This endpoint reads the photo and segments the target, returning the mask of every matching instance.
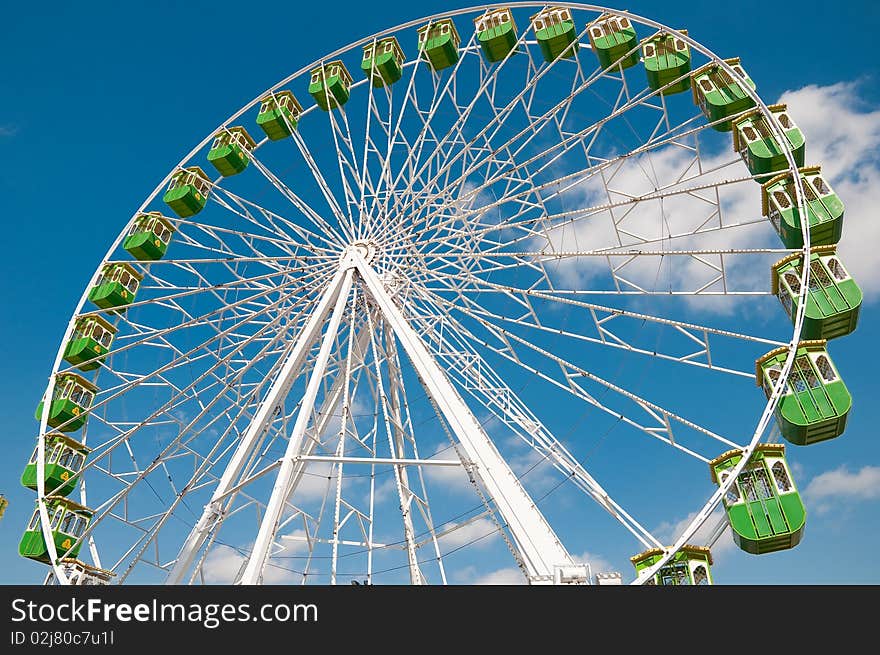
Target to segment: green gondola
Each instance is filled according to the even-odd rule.
[[[649,585],[666,586],[691,585],[701,586],[713,584],[710,569],[713,562],[709,548],[690,545],[685,545],[645,583]],[[663,550],[659,548],[653,548],[630,558],[636,570],[637,576],[643,571],[651,567],[661,560],[664,554]]]
[[[579,47],[577,39],[577,32],[569,9],[564,7],[549,7],[531,17],[530,22],[544,59],[548,63],[552,62],[559,58],[575,58]]]
[[[292,130],[296,128],[299,117],[303,111],[302,107],[291,91],[287,90],[273,92],[262,99],[260,109],[256,121],[259,126],[270,140],[277,141],[285,138],[291,135]]]
[[[689,90],[691,86],[689,73],[691,69],[691,56],[688,44],[680,38],[667,33],[660,33],[652,37],[645,39],[642,43],[642,54],[649,87],[653,90],[660,91],[662,95],[671,95]],[[681,33],[687,36],[687,30],[681,29]]]
[[[210,180],[202,169],[196,165],[176,172],[171,179],[169,186],[163,197],[163,201],[181,218],[186,218],[197,214],[205,207],[210,188]]]
[[[639,49],[635,29],[629,19],[625,17],[602,15],[587,25],[587,31],[592,49],[596,54],[600,65],[603,69],[616,68],[630,68],[639,62]]]
[[[139,261],[153,261],[161,259],[166,252],[171,239],[176,229],[170,221],[159,212],[141,213],[135,217],[128,235],[123,242],[123,248]]]
[[[432,68],[436,72],[452,66],[459,60],[460,54],[458,49],[460,44],[460,36],[452,19],[446,18],[426,24],[418,29],[418,48],[421,58],[429,62]]]
[[[64,350],[63,359],[83,371],[90,371],[100,367],[109,350],[117,328],[99,315],[89,315],[77,318],[73,334],[67,343]]]
[[[370,79],[374,89],[393,84],[401,78],[405,60],[405,56],[396,38],[391,36],[363,46],[364,52],[360,70]]]
[[[762,554],[792,548],[800,542],[805,524],[806,512],[784,456],[785,448],[784,444],[758,444],[748,463],[725,495],[723,502],[735,543],[743,550],[752,554]],[[728,479],[730,470],[742,460],[742,450],[736,449],[723,454],[709,463],[712,481],[720,485]]]
[[[691,76],[691,85],[694,104],[699,105],[706,118],[714,123],[713,128],[718,131],[729,131],[733,128],[731,120],[723,120],[756,106],[754,100],[748,95],[743,86],[745,85],[753,90],[757,87],[741,66],[739,57],[723,60],[735,71],[735,78],[714,62],[710,62],[693,72]]]
[[[771,130],[766,118],[760,109],[754,109],[733,122],[733,149],[740,154],[756,181],[763,184],[776,174],[789,168],[784,149],[779,140]],[[785,103],[767,106],[785,135],[787,144],[798,167],[804,166],[805,140],[802,132],[790,117]]]
[[[308,92],[322,110],[327,111],[340,107],[346,103],[350,96],[350,89],[353,79],[344,64],[341,60],[333,60],[312,70]]]
[[[799,168],[800,178],[803,186],[807,208],[808,222],[811,246],[836,244],[842,235],[845,206],[841,200],[821,174],[821,166]],[[770,179],[762,185],[762,214],[769,218],[785,246],[792,249],[802,248],[804,244],[799,211],[792,176],[786,172]]]
[[[134,301],[143,275],[138,272],[129,264],[125,262],[118,262],[105,264],[97,281],[90,291],[88,296],[89,300],[99,307],[106,309],[114,309],[118,312],[125,312],[125,306]]]
[[[222,176],[229,177],[243,172],[249,164],[249,153],[256,147],[256,143],[243,126],[234,126],[227,128],[221,128],[215,135],[215,139],[207,156],[208,160]]]
[[[488,62],[492,63],[504,60],[514,48],[517,42],[517,28],[512,14],[509,8],[503,7],[486,11],[483,15],[474,19],[475,30],[483,55]]]
[[[775,416],[783,437],[795,445],[806,445],[838,437],[844,432],[852,401],[851,396],[827,352],[825,340],[805,340],[798,344],[796,358],[783,393],[775,410]],[[788,353],[788,346],[783,346],[766,354],[756,361],[756,383],[762,387],[769,398],[773,388],[779,378]]]
[[[862,293],[858,285],[843,266],[837,254],[835,245],[810,247],[810,284],[807,292],[805,314],[801,334],[801,339],[832,339],[853,332],[857,325],[862,299]],[[772,291],[780,300],[794,323],[798,306],[803,258],[802,253],[793,253],[772,265]]]
[[[80,429],[85,423],[88,415],[88,411],[94,400],[97,389],[95,385],[78,374],[72,373],[61,373],[56,376],[52,394],[47,424],[64,432],[73,432]],[[40,421],[42,417],[44,402],[40,401],[35,413],[36,420]]]
[[[82,469],[90,449],[79,442],[62,433],[49,433],[45,439],[45,446],[44,487],[46,495],[67,496],[73,491],[78,480],[77,476]],[[21,482],[24,487],[37,491],[37,467],[38,447],[35,447],[32,455],[21,476]]]
[[[49,517],[51,531],[57,554],[59,559],[76,558],[82,545],[81,539],[91,520],[94,512],[90,509],[61,496],[51,496],[46,498],[46,507]],[[49,551],[42,532],[39,512],[36,508],[19,544],[19,554],[23,557],[50,564]]]

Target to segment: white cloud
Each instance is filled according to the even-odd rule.
[[[218,545],[213,547],[206,557],[202,567],[202,572],[207,583],[212,584],[232,584],[246,563],[246,556],[234,548],[224,545]],[[269,563],[264,569],[263,578],[264,584],[290,584],[299,581],[299,575]]]
[[[245,556],[229,546],[219,545],[213,548],[207,556],[202,566],[202,572],[207,583],[212,584],[232,584],[245,561]]]
[[[795,480],[803,480],[806,474],[804,467],[799,461],[789,459],[788,461],[789,467]]]
[[[546,457],[533,448],[525,444],[517,438],[515,443],[521,449],[526,449],[519,454],[508,457],[508,463],[513,471],[534,497],[540,496],[551,488],[559,483],[560,477],[556,470]]]
[[[614,208],[614,217],[608,210],[549,233],[549,242],[555,250],[572,251],[618,247],[614,220],[621,231],[623,245],[651,250],[665,249],[778,247],[778,239],[766,223],[760,223],[669,240],[669,235],[683,235],[717,226],[718,218],[712,218],[716,206],[688,194],[672,194],[679,190],[749,175],[743,162],[729,149],[702,156],[703,174],[695,167],[694,153],[675,145],[669,145],[615,164],[608,185],[621,193],[611,193],[610,202],[622,202],[630,197],[654,193],[660,187],[670,194],[662,200],[643,201],[630,206]],[[668,258],[639,257],[627,263],[621,257],[612,260],[622,278],[643,289],[705,290],[718,291],[722,289],[721,281],[711,284],[718,274],[719,255],[704,255],[699,259],[680,256]],[[760,193],[757,183],[742,182],[718,187],[724,224],[747,223],[760,219]],[[607,261],[591,258],[565,259],[555,270],[562,282],[582,288],[591,281],[604,285],[609,274]],[[729,287],[738,290],[762,289],[767,286],[769,274],[767,266],[756,267],[748,257],[727,257],[724,263]],[[599,176],[588,179],[569,192],[572,206],[595,206],[608,202],[603,181]],[[699,307],[726,312],[733,311],[730,297],[714,303],[706,297],[699,299]],[[534,247],[546,249],[548,243],[536,239]],[[709,198],[709,192],[697,192],[701,198]]]
[[[486,585],[523,585],[527,583],[525,576],[519,568],[515,566],[503,568],[480,575],[475,567],[470,566],[460,572],[459,581],[463,584]],[[589,563],[594,576],[600,572],[609,572],[618,570],[604,557],[589,552],[585,552],[579,555],[573,555],[572,558],[575,563]]]
[[[855,472],[850,472],[844,465],[836,469],[819,474],[811,480],[804,493],[808,500],[820,503],[819,507],[827,506],[831,501],[852,500],[871,500],[880,499],[880,466],[865,466]]]
[[[327,462],[310,462],[305,468],[302,476],[298,485],[290,497],[290,502],[295,505],[301,505],[305,502],[323,498],[327,491],[329,482],[331,489],[331,494],[335,484],[336,474],[334,464]]]
[[[466,471],[463,466],[445,466],[429,465],[422,468],[429,491],[435,488],[442,487],[446,492],[474,494],[474,490]],[[457,459],[457,455],[452,446],[447,444],[442,446],[428,459],[451,460]]]
[[[306,552],[308,548],[307,532],[303,528],[299,528],[292,531],[286,535],[281,536],[283,548],[281,552],[275,554],[290,555]]]
[[[472,583],[476,585],[523,585],[527,583],[524,575],[520,569],[516,567],[510,567],[497,570],[476,578]]]
[[[389,474],[382,480],[376,484],[373,491],[375,503],[379,504],[392,497],[399,503],[397,487],[397,481],[392,469],[389,468]],[[417,481],[414,477],[410,476],[410,488],[412,489]],[[365,503],[369,503],[369,491],[368,491],[364,498]]]
[[[579,555],[573,556],[573,562],[581,564],[589,564],[593,577],[598,573],[619,572],[625,575],[626,573],[621,571],[608,560],[600,555],[586,551]]]
[[[880,223],[875,218],[876,208],[880,203],[880,110],[869,110],[859,95],[859,82],[842,82],[828,86],[810,85],[798,90],[785,92],[779,100],[789,105],[793,117],[806,135],[806,163],[821,164],[833,187],[846,205],[843,235],[840,244],[840,252],[845,264],[865,293],[867,300],[875,300],[880,292],[880,265],[874,251],[876,243],[880,242]]]
[[[480,548],[491,545],[495,539],[499,537],[496,525],[489,519],[484,517],[467,523],[457,524],[453,523],[449,527],[452,531],[443,535],[440,539],[442,549],[446,551],[463,546]]]
[[[692,512],[682,519],[674,522],[664,521],[653,531],[657,538],[664,542],[664,545],[672,545],[684,532],[696,516],[698,512]],[[703,524],[689,540],[690,544],[697,546],[708,546],[711,534],[715,528],[722,520],[726,521],[723,508],[718,507],[713,513]],[[734,549],[735,545],[728,525],[722,534],[711,548],[713,559],[717,561],[719,556]]]
[[[870,299],[876,298],[880,289],[880,264],[871,249],[880,239],[880,223],[873,218],[880,196],[880,110],[869,111],[859,99],[857,83],[841,83],[823,87],[813,85],[784,93],[779,101],[787,103],[791,114],[806,134],[806,165],[819,164],[847,207],[844,232],[840,247],[843,260]],[[610,201],[619,202],[671,184],[668,190],[746,176],[748,171],[729,146],[718,152],[702,152],[703,175],[693,168],[693,154],[672,144],[643,155],[629,158],[607,170],[608,187],[628,194],[611,192]],[[677,195],[658,201],[646,201],[613,210],[619,227],[637,236],[623,236],[623,244],[634,246],[642,240],[690,232],[702,225],[713,208],[688,195]],[[711,281],[718,274],[709,264],[720,265],[718,255],[710,255],[702,262],[690,257],[667,257],[661,270],[659,257],[638,257],[619,271],[619,275],[644,288],[665,288],[694,290]],[[754,224],[644,245],[644,249],[714,249],[781,247],[779,240],[766,221]],[[533,248],[572,251],[613,247],[618,244],[611,213],[607,210],[550,232],[547,239],[535,236]],[[718,187],[725,225],[761,220],[760,189],[756,183],[742,182]],[[586,288],[609,277],[607,263],[599,258],[578,258],[547,265],[561,283]],[[724,261],[729,289],[756,290],[768,288],[770,260],[756,267],[754,256],[729,256]],[[609,202],[602,179],[594,176],[566,193],[565,203],[571,207],[592,207]],[[696,308],[722,313],[738,311],[738,304],[732,297],[702,298],[689,301]],[[721,290],[719,281],[707,290]],[[624,258],[616,258],[614,264],[623,264]]]

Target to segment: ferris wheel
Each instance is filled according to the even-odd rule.
[[[638,584],[711,584],[711,545],[723,538],[756,555],[795,547],[803,536],[806,514],[779,435],[795,450],[842,434],[852,400],[829,352],[829,341],[855,330],[862,294],[836,252],[845,210],[796,125],[797,108],[763,103],[742,59],[718,57],[687,33],[629,13],[590,5],[517,2],[450,11],[394,27],[334,51],[301,68],[238,110],[187,154],[125,224],[75,306],[38,411],[39,436],[21,482],[36,492],[35,510],[21,540],[20,554],[47,565],[47,584],[471,583],[506,565],[531,584],[608,584],[622,581],[597,560],[630,558]]]

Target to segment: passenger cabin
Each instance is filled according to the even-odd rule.
[[[756,86],[741,65],[738,57],[724,60],[734,71],[736,75],[732,76],[715,62],[710,62],[693,72],[691,78],[691,85],[694,104],[699,105],[707,120],[713,123],[712,127],[718,131],[731,131],[732,121],[728,119],[755,106],[755,102],[746,92],[744,85],[754,90]]]
[[[635,30],[629,18],[610,15],[603,15],[587,25],[587,30],[592,48],[596,54],[600,65],[603,69],[621,69],[631,67],[638,63],[640,54]]]
[[[256,122],[270,140],[275,141],[281,140],[291,135],[292,130],[296,129],[299,118],[303,110],[301,105],[290,90],[283,90],[272,93],[262,99]]]
[[[88,296],[89,300],[99,307],[106,309],[114,309],[118,312],[125,312],[125,306],[134,301],[143,277],[134,267],[125,262],[115,262],[104,265],[97,281],[90,291]]]
[[[663,586],[694,585],[713,585],[710,569],[713,562],[709,548],[690,545],[685,545],[644,584],[650,585]],[[652,567],[664,557],[664,551],[659,548],[653,548],[630,558],[636,570],[637,576],[643,571]]]
[[[86,379],[74,373],[58,373],[52,391],[52,400],[50,404],[47,424],[63,432],[73,432],[80,429],[85,423],[87,418],[87,413],[94,401],[97,387]],[[35,418],[41,422],[44,405],[42,400],[36,409]]]
[[[667,33],[660,33],[652,37],[645,39],[642,43],[642,54],[649,87],[654,91],[658,91],[663,95],[671,95],[689,90],[691,83],[689,73],[691,69],[691,56],[688,44],[680,38]],[[687,30],[681,29],[681,33],[687,35]]]
[[[48,496],[46,501],[49,523],[58,559],[76,558],[82,545],[81,539],[93,516],[93,510],[60,496]],[[48,547],[43,536],[39,511],[37,507],[31,518],[19,544],[19,554],[23,557],[46,563],[51,564]]]
[[[837,254],[835,245],[810,247],[810,277],[804,319],[801,334],[801,339],[833,339],[853,332],[857,325],[862,299],[862,291],[843,265]],[[803,258],[802,253],[794,253],[773,264],[771,271],[773,292],[780,300],[786,312],[794,322],[799,303]]]
[[[785,446],[781,444],[757,444],[750,459],[724,496],[723,503],[735,542],[740,549],[752,554],[763,554],[792,548],[800,542],[804,530],[806,512],[785,458]],[[712,481],[720,486],[728,480],[732,470],[743,458],[743,450],[735,449],[723,454],[709,463]]]
[[[256,143],[243,126],[234,126],[227,128],[222,128],[215,134],[215,138],[207,157],[208,161],[213,165],[220,175],[227,177],[241,173],[246,169],[249,163],[249,153],[256,147]]]
[[[405,55],[396,38],[391,36],[363,46],[364,51],[360,69],[370,80],[374,88],[379,88],[392,84],[401,79],[405,60]]]
[[[481,16],[474,19],[475,30],[483,55],[489,63],[501,61],[513,50],[517,42],[517,27],[509,8],[504,7],[488,10]]]
[[[89,371],[99,368],[104,360],[118,329],[102,317],[97,315],[88,315],[77,318],[74,327],[74,331],[65,347],[63,359],[83,371]]]
[[[340,107],[346,103],[350,96],[350,89],[353,79],[341,59],[325,63],[312,70],[308,92],[322,110],[327,111]]]
[[[128,235],[123,242],[123,248],[136,259],[143,261],[154,261],[162,258],[166,252],[171,239],[176,229],[172,223],[159,212],[150,212],[137,215],[132,223]]]
[[[418,48],[421,58],[429,62],[432,68],[436,72],[454,65],[459,59],[460,36],[452,19],[447,18],[431,22],[418,29]]]
[[[848,415],[852,405],[852,398],[827,351],[825,340],[805,340],[798,344],[795,360],[783,392],[775,411],[775,416],[784,438],[795,445],[807,445],[837,437],[844,432]],[[784,346],[771,351],[756,361],[756,383],[765,390],[765,395],[769,398],[781,374],[788,352],[788,347]]]
[[[563,7],[549,7],[531,17],[530,21],[544,59],[548,63],[554,61],[558,58],[575,58],[579,45],[577,38],[577,33],[570,9]]]
[[[774,119],[785,135],[785,148],[769,125],[767,119],[759,108],[754,109],[733,122],[733,147],[740,155],[757,182],[764,183],[775,175],[790,168],[784,153],[789,149],[798,167],[804,166],[805,145],[804,135],[791,118],[784,103],[768,106]]]
[[[109,584],[111,579],[115,574],[110,571],[92,566],[74,558],[65,558],[60,561],[59,564],[67,579],[67,584],[74,586],[101,586]],[[60,584],[55,574],[54,569],[50,570],[44,583],[45,586],[51,586]]]
[[[163,201],[181,218],[186,218],[197,214],[205,207],[211,183],[204,171],[199,166],[193,166],[177,171],[172,177],[167,190],[163,196]]]
[[[799,173],[805,196],[807,211],[810,246],[835,244],[841,239],[845,206],[821,173],[821,166],[799,168]],[[784,173],[770,179],[762,185],[762,214],[769,218],[785,246],[792,249],[802,248],[804,244],[800,216],[794,183],[790,174]]]
[[[69,496],[74,489],[78,480],[78,476],[90,451],[86,446],[62,433],[55,432],[45,436],[44,490],[46,495],[63,496]],[[32,455],[21,476],[21,482],[24,487],[37,491],[37,462],[39,447],[36,446]]]
[[[8,501],[4,495],[0,494],[0,518],[2,518],[9,504]]]

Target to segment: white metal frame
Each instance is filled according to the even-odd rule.
[[[527,348],[553,364],[538,377],[605,412],[616,413],[580,383],[587,379],[631,401],[648,419],[620,415],[627,424],[701,461],[709,456],[676,443],[674,422],[727,446],[742,447],[746,456],[657,564],[635,580],[643,583],[707,521],[767,430],[793,361],[809,283],[809,267],[803,267],[799,308],[791,340],[781,341],[582,300],[588,294],[651,296],[655,294],[625,271],[652,257],[673,257],[702,265],[715,276],[697,287],[676,289],[678,295],[766,296],[730,287],[727,274],[731,258],[791,252],[772,248],[663,248],[663,241],[634,230],[626,223],[635,208],[678,195],[706,203],[706,219],[687,233],[669,235],[670,242],[763,222],[725,223],[718,189],[750,181],[744,176],[710,177],[720,171],[703,170],[698,138],[706,123],[693,119],[673,124],[663,95],[631,89],[622,70],[584,70],[581,58],[548,66],[533,58],[528,29],[521,29],[518,46],[530,62],[528,81],[511,97],[497,102],[499,73],[513,55],[489,68],[479,59],[479,89],[469,98],[458,98],[457,71],[480,56],[474,38],[462,40],[462,57],[448,75],[430,77],[432,92],[426,107],[418,57],[404,65],[409,73],[395,88],[373,89],[367,80],[355,81],[351,91],[367,95],[362,151],[345,110],[326,113],[339,170],[322,170],[316,145],[294,130],[291,143],[328,207],[320,211],[282,181],[262,159],[263,140],[249,155],[255,169],[298,212],[295,220],[259,206],[215,181],[208,201],[248,229],[234,229],[198,218],[174,219],[176,242],[203,256],[138,264],[147,275],[114,343],[112,364],[97,375],[108,380],[88,417],[104,434],[82,476],[79,501],[87,503],[86,482],[91,474],[122,486],[117,492],[97,496],[96,517],[86,534],[93,564],[103,566],[93,531],[105,521],[137,529],[141,535],[110,568],[124,582],[137,563],[156,565],[172,583],[192,582],[225,519],[253,506],[263,517],[240,582],[261,582],[287,511],[311,525],[320,522],[289,503],[306,464],[319,461],[336,467],[335,523],[341,522],[343,466],[365,462],[394,467],[402,507],[411,582],[423,582],[409,507],[420,511],[439,559],[438,534],[425,499],[410,487],[406,470],[415,466],[424,492],[423,467],[457,462],[406,455],[403,442],[406,402],[400,371],[393,373],[390,389],[398,400],[385,405],[385,429],[398,451],[389,456],[313,455],[313,446],[339,402],[349,412],[348,390],[354,370],[381,384],[380,358],[389,369],[397,356],[377,355],[373,374],[362,361],[353,362],[355,311],[367,301],[348,302],[352,285],[368,295],[374,307],[362,334],[387,328],[408,355],[438,411],[464,450],[460,461],[503,518],[514,555],[530,582],[552,582],[574,563],[457,390],[461,390],[492,413],[649,547],[663,545],[607,494],[489,364],[485,352],[525,368],[520,353]],[[748,443],[735,443],[530,341],[523,333],[554,332],[573,339],[744,377],[750,373],[718,363],[709,340],[729,339],[790,347],[781,377]],[[624,166],[667,145],[694,153],[679,181],[647,194],[633,194],[614,185]],[[193,473],[159,517],[135,517],[126,509],[129,491],[184,455],[194,459]],[[592,154],[604,125],[635,109],[657,111],[657,126],[642,147],[612,159]],[[617,244],[599,248],[534,248],[534,236],[577,225],[606,212],[612,217]],[[403,24],[341,49],[305,67],[258,96],[212,132],[171,171],[133,216],[146,210],[174,174],[242,114],[323,62],[440,15]],[[157,536],[191,493],[214,489],[178,554],[170,560],[161,557]],[[547,265],[581,257],[605,261],[612,289],[562,289],[553,283]],[[575,98],[600,80],[620,85],[609,116],[574,133],[564,126]],[[652,322],[686,337],[693,350],[653,353],[610,326],[628,320]],[[169,391],[169,400],[137,421],[109,417],[106,412],[128,395],[151,387]],[[571,93],[547,111],[534,110],[535,88],[559,64],[573,71]],[[575,10],[629,17],[635,24],[670,33],[731,74],[730,66],[685,34],[629,13],[574,3],[558,3]],[[538,304],[551,302],[589,311],[593,334],[547,323]],[[559,213],[548,207],[583,182],[601,182],[607,201]],[[136,434],[177,422],[180,432],[147,463],[140,463]],[[130,372],[115,363],[145,347],[169,354],[168,362],[148,373]],[[44,489],[45,454],[43,438],[38,440],[38,500],[42,529],[53,562],[61,558],[51,539]],[[539,182],[553,163],[580,147],[587,167]],[[501,315],[475,301],[475,294],[495,294],[519,303],[522,315]],[[488,280],[487,275],[519,270],[536,273],[537,284],[524,286]],[[514,239],[498,239],[498,225],[486,217],[503,205],[515,208],[504,224],[521,235]],[[63,347],[86,308],[87,287],[68,325],[52,371],[64,371]],[[462,128],[485,100],[494,114],[474,136]],[[188,351],[176,337],[193,327],[207,328],[212,336]],[[277,480],[267,501],[247,495],[252,485],[274,471]],[[501,126],[514,114],[527,117],[530,129],[506,136]],[[346,315],[351,322],[347,364],[335,341]],[[373,487],[368,511],[356,511],[367,531],[362,541],[372,550]],[[140,322],[140,309],[175,317],[163,326]],[[445,112],[455,112],[454,128],[438,134],[431,123]],[[319,412],[314,406],[327,376],[346,382],[325,395]],[[267,466],[262,452],[286,441],[284,457]],[[226,426],[209,449],[195,443],[215,425]],[[127,227],[111,246],[88,287],[119,250]],[[200,315],[189,311],[190,300],[210,297],[215,305]],[[174,376],[191,367],[206,367],[185,387]],[[544,129],[554,130],[555,144],[539,148],[535,138]],[[478,325],[497,341],[478,353]],[[503,198],[485,203],[480,193],[505,185]],[[194,400],[198,413],[179,419],[173,412]],[[290,407],[291,389],[309,379],[299,401]],[[367,435],[353,435],[363,447],[381,431],[378,423]],[[804,191],[795,175],[796,201],[804,216]],[[404,118],[421,123],[414,137],[404,131]],[[58,583],[69,582],[62,565],[52,566]],[[444,17],[485,11],[484,7],[445,12]],[[480,186],[460,186],[474,174],[484,175]],[[771,115],[757,94],[746,89],[764,115]],[[47,434],[48,401],[40,421],[40,435]],[[400,276],[393,258],[407,261],[407,276]],[[128,459],[128,470],[109,464],[112,457]],[[359,337],[360,352],[381,350]],[[773,119],[768,121],[781,143],[788,143]],[[515,10],[539,5],[517,1],[506,5]],[[320,119],[311,106],[297,118]],[[334,581],[340,539],[334,535]],[[809,232],[803,226],[804,254],[809,252]],[[312,352],[329,315],[319,352]],[[234,509],[228,501],[237,496],[245,500]],[[54,373],[44,396],[52,398]],[[402,147],[402,163],[391,155]],[[452,298],[459,318],[448,310]]]

